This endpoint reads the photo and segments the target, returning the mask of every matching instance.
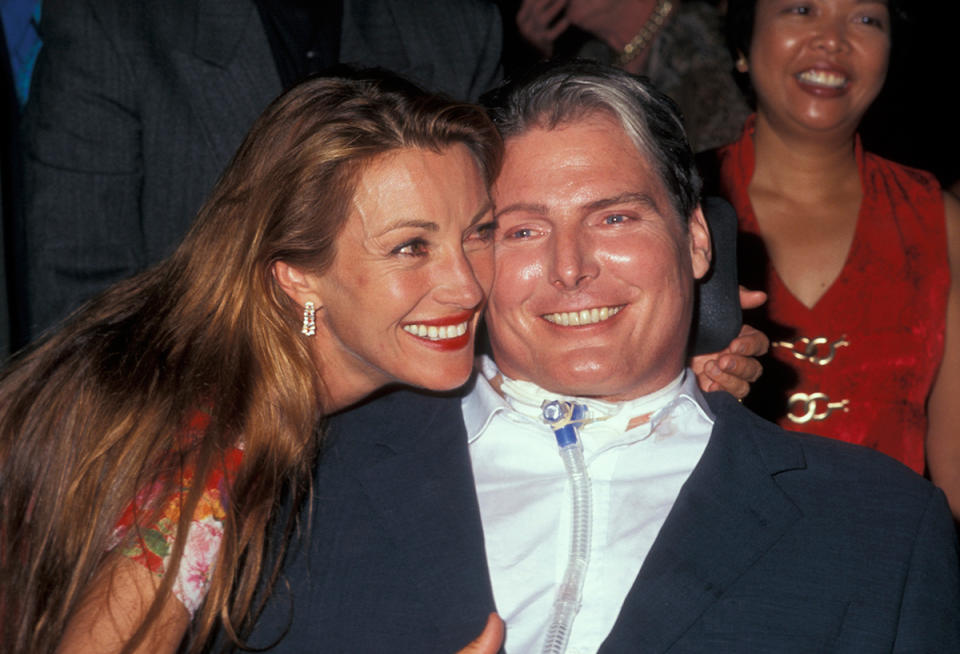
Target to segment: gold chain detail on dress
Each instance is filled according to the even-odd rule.
[[[772,347],[780,347],[790,350],[795,358],[808,361],[816,365],[824,366],[830,363],[834,358],[838,348],[851,345],[844,335],[838,340],[831,343],[826,337],[817,337],[813,339],[803,337],[794,342],[784,341],[778,341],[771,344]],[[825,355],[820,354],[820,345],[828,345]]]
[[[795,393],[788,399],[788,419],[797,424],[802,424],[812,421],[823,421],[838,409],[845,413],[849,413],[849,400],[845,399],[835,402],[831,402],[828,396],[820,391],[811,394],[803,393]],[[793,408],[799,405],[804,411],[799,415],[792,412]],[[818,410],[817,402],[822,402],[823,409]]]

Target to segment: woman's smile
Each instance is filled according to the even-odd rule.
[[[463,348],[472,344],[472,331],[478,311],[466,311],[444,317],[402,324],[402,329],[430,347],[438,347],[445,350],[454,350]]]

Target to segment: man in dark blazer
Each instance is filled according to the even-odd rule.
[[[256,117],[294,78],[298,65],[287,65],[301,54],[311,59],[326,54],[327,62],[395,70],[433,90],[471,101],[500,81],[501,22],[495,5],[488,1],[347,0],[316,2],[313,14],[304,8],[312,3],[287,0],[45,0],[41,33],[45,44],[38,61],[23,126],[25,187],[23,221],[25,231],[28,323],[33,337],[93,294],[167,256],[179,242],[205,198]],[[338,52],[324,53],[326,41],[297,33],[301,15],[314,20],[318,31],[339,39]]]
[[[700,394],[684,366],[695,279],[706,273],[712,247],[698,203],[699,182],[678,116],[666,98],[622,72],[587,63],[553,69],[513,91],[497,117],[507,143],[504,169],[492,192],[500,224],[495,248],[496,276],[486,315],[495,362],[487,359],[464,395],[434,396],[399,390],[333,418],[317,473],[307,538],[298,539],[251,642],[285,652],[454,652],[480,633],[488,612],[498,611],[507,622],[506,651],[540,651],[565,560],[564,521],[568,492],[553,436],[570,433],[539,421],[540,400],[585,404],[586,418],[571,417],[594,492],[594,530],[579,609],[569,631],[570,652],[960,652],[960,581],[955,530],[942,492],[900,464],[876,452],[836,441],[789,433],[753,415],[725,393]],[[541,541],[560,544],[542,557]],[[615,450],[619,467],[602,462]]]

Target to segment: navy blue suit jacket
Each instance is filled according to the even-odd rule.
[[[707,397],[718,418],[706,451],[686,484],[642,567],[602,652],[960,652],[958,556],[953,524],[942,493],[898,463],[872,451],[834,441],[788,433],[748,412],[725,393]],[[495,609],[485,559],[483,535],[458,397],[436,398],[402,390],[340,416],[330,425],[328,447],[318,468],[310,538],[292,551],[285,572],[290,585],[275,592],[252,640],[261,645],[289,629],[274,652],[454,652],[480,633],[488,613]]]

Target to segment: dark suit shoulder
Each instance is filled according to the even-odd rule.
[[[770,465],[773,474],[796,470],[804,470],[806,474],[814,475],[826,482],[833,480],[839,483],[854,481],[865,483],[875,482],[887,488],[917,489],[929,494],[933,486],[900,462],[873,449],[811,434],[788,431],[760,417],[734,400],[729,394],[718,392],[707,395],[708,402],[717,415],[718,422],[740,431],[749,439],[762,459]]]
[[[831,540],[843,546],[860,542],[864,556],[870,553],[904,563],[926,521],[931,521],[949,531],[951,518],[941,491],[899,462],[872,449],[814,435],[786,431],[747,410],[726,394],[711,394],[709,401],[717,416],[717,436],[740,442],[733,445],[748,448],[756,453],[773,482],[800,512],[811,533],[826,542]]]
[[[431,431],[430,426],[441,422],[446,428],[449,424],[462,425],[459,394],[434,394],[424,391],[402,388],[386,390],[365,401],[331,417],[328,422],[328,437],[338,440],[343,439],[358,440],[364,442],[396,443],[398,447],[408,440],[408,435]]]
[[[652,580],[663,569],[685,570],[693,564],[714,596],[702,593],[684,601],[701,612],[672,651],[700,652],[776,651],[780,652],[959,651],[958,617],[960,613],[956,534],[943,493],[897,461],[867,448],[806,434],[788,432],[754,415],[726,394],[716,393],[706,396],[717,418],[706,452],[689,479],[643,568]],[[679,582],[666,575],[661,585],[664,595]],[[669,616],[670,625],[678,620],[676,609]]]

